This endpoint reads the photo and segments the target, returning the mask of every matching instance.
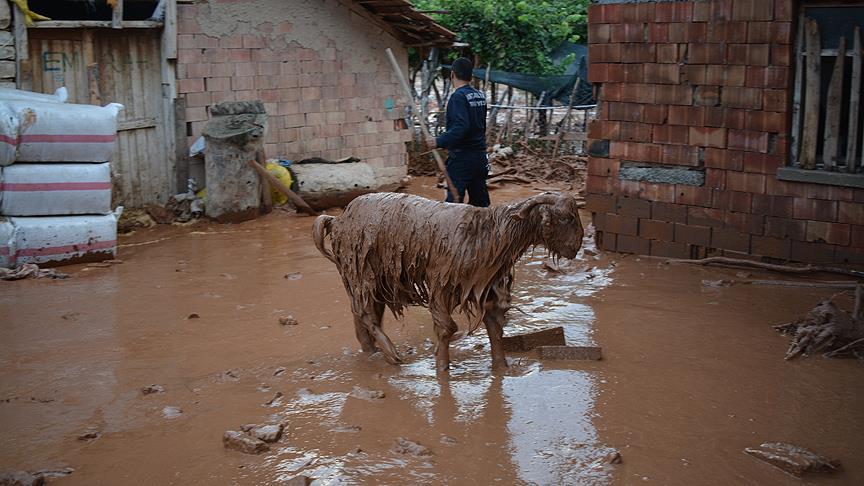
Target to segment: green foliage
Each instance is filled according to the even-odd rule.
[[[431,15],[442,25],[459,34],[461,40],[470,44],[471,51],[478,56],[482,68],[491,63],[494,69],[533,74],[560,74],[567,63],[557,66],[550,60],[550,54],[565,41],[577,42],[585,37],[586,29],[588,0],[413,0],[419,10],[446,10],[450,13]]]

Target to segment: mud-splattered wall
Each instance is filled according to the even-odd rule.
[[[318,0],[287,2],[280,0],[237,0],[229,2],[210,0],[192,4],[178,4],[178,93],[185,98],[188,144],[198,137],[208,118],[208,106],[223,101],[262,99],[269,115],[266,143],[267,156],[300,159],[315,156],[334,159],[353,155],[369,162],[381,175],[404,176],[407,162],[405,142],[411,140],[411,132],[395,122],[405,115],[398,84],[384,51],[389,46],[408,66],[405,47],[382,27],[381,22],[350,1]]]
[[[599,87],[599,118],[589,128],[591,156],[588,166],[588,208],[593,211],[599,245],[608,250],[668,257],[700,257],[708,254],[749,255],[809,262],[864,262],[864,188],[782,181],[775,174],[789,161],[792,74],[795,8],[794,0],[704,0],[684,2],[599,2],[589,8],[590,81]]]

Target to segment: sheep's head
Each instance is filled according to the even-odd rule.
[[[584,234],[578,211],[580,204],[575,197],[569,195],[552,193],[544,193],[528,199],[522,203],[516,217],[525,220],[533,220],[538,224],[540,240],[553,255],[560,255],[566,258],[571,259],[575,257],[581,247]]]

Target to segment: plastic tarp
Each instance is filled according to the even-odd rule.
[[[40,216],[94,214],[107,214],[111,212],[111,200],[112,186],[109,164],[31,164],[20,163],[5,167],[0,167],[0,214],[8,216]]]
[[[552,106],[555,101],[567,106],[570,102],[570,95],[577,80],[581,79],[573,104],[574,106],[593,105],[597,103],[594,99],[592,86],[588,81],[588,45],[575,44],[567,42],[553,52],[552,59],[557,63],[563,62],[570,54],[574,54],[575,58],[567,67],[562,75],[538,75],[503,71],[492,69],[489,74],[489,81],[510,86],[530,92],[538,97],[545,92],[542,106]],[[473,72],[474,77],[480,79],[486,79],[486,69],[476,68]]]

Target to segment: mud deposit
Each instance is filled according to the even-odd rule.
[[[125,263],[105,268],[67,267],[73,278],[60,281],[30,280],[0,283],[0,470],[76,469],[70,476],[47,479],[50,484],[278,484],[300,474],[318,479],[316,484],[520,484],[801,484],[798,480],[742,452],[746,448],[773,441],[794,443],[843,462],[842,472],[804,479],[822,484],[864,484],[864,367],[854,361],[813,358],[785,363],[786,340],[770,327],[803,314],[832,291],[746,287],[704,288],[700,281],[734,277],[732,270],[669,266],[650,259],[583,253],[563,267],[567,273],[554,275],[543,268],[543,253],[538,249],[518,263],[508,334],[561,325],[570,345],[602,345],[604,360],[596,362],[537,361],[531,353],[510,353],[507,372],[491,373],[488,343],[483,329],[452,344],[450,380],[435,379],[432,321],[426,309],[410,309],[401,323],[386,315],[384,326],[408,363],[398,367],[359,353],[349,305],[335,267],[315,250],[309,234],[313,218],[278,213],[240,225],[201,225],[142,230],[123,239],[120,254]],[[285,424],[283,436],[259,456],[224,449],[222,434],[243,424]],[[506,189],[493,192],[494,203],[525,195],[525,191]],[[425,178],[412,189],[419,193],[439,195]],[[383,398],[358,398],[354,388],[383,392]],[[618,449],[624,463],[607,466],[602,459]],[[280,325],[280,317],[292,315],[298,325]],[[423,447],[406,448],[400,438]]]

